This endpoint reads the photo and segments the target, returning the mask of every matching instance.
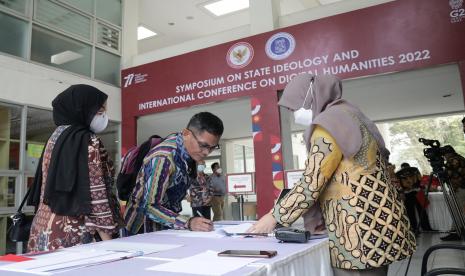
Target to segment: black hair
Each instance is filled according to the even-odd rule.
[[[463,123],[461,124],[465,124],[465,117],[464,117],[461,122]]]
[[[209,112],[201,112],[194,115],[190,120],[187,126],[187,129],[199,132],[200,133],[206,131],[211,134],[220,137],[223,133],[224,129],[223,125],[222,120],[215,115]]]
[[[211,164],[211,167],[212,171],[213,171],[215,167],[219,167],[219,163],[217,162],[213,162],[215,163]]]
[[[400,167],[401,167],[401,169],[405,168],[409,168],[410,166],[410,164],[405,162],[406,163],[402,163]]]

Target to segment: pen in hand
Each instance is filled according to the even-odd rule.
[[[203,224],[207,224],[207,228],[201,227],[200,231],[212,231],[213,229],[213,225],[212,221],[206,218],[197,210],[195,210],[195,214],[199,217],[203,219],[200,220],[200,222],[203,227]]]

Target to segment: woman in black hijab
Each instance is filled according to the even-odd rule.
[[[113,166],[101,141],[95,134],[101,132],[106,128],[108,121],[106,113],[106,101],[108,96],[97,88],[87,85],[73,85],[58,95],[52,102],[53,110],[53,118],[57,128],[49,139],[40,159],[29,204],[36,206],[36,214],[33,221],[28,247],[29,252],[53,250],[74,245],[92,242],[97,234],[103,240],[110,239],[112,235],[117,233],[121,222],[118,203],[113,191]]]

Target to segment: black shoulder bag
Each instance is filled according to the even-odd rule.
[[[11,216],[12,224],[8,230],[8,235],[11,241],[16,242],[23,242],[28,241],[32,222],[33,218],[32,216],[27,216],[21,211],[32,189],[29,189],[23,199],[16,213]]]

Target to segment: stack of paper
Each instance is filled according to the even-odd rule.
[[[192,231],[186,232],[180,232],[179,236],[188,237],[194,237],[217,238],[221,238],[227,236],[232,236],[235,234],[240,233],[244,233],[254,224],[250,223],[241,223],[243,224],[233,225],[215,225],[215,227],[214,231],[208,232],[196,232]]]
[[[44,275],[49,275],[53,273],[64,271],[106,263],[143,255],[143,252],[139,251],[133,252],[120,252],[101,250],[89,249],[81,248],[81,250],[65,250],[54,252],[47,254],[39,255],[33,260],[11,264],[3,266],[0,266],[0,270],[23,272]]]

